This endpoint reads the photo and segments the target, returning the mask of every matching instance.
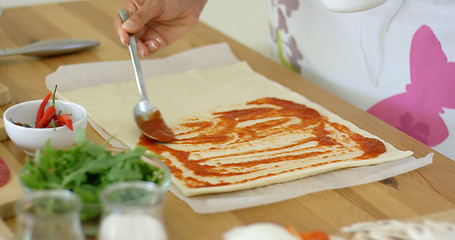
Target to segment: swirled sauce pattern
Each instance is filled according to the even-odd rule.
[[[274,98],[262,98],[243,104],[231,105],[187,119],[177,127],[173,129],[176,137],[175,141],[165,144],[159,144],[142,136],[138,144],[146,147],[151,151],[162,155],[166,158],[165,163],[169,166],[175,180],[189,189],[207,188],[240,184],[260,180],[262,185],[270,184],[266,179],[278,175],[295,173],[310,168],[350,160],[360,161],[375,157],[386,151],[384,144],[379,140],[362,136],[339,123],[331,122],[314,109],[291,101]],[[292,178],[300,178],[297,174]]]

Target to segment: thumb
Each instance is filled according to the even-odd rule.
[[[135,11],[128,11],[131,13],[130,16],[127,21],[125,21],[122,25],[122,29],[126,31],[126,32],[133,33],[139,32],[148,22],[157,17],[159,13],[158,8],[151,3],[149,3],[154,1],[145,1],[144,5],[139,7],[140,8],[135,9]]]

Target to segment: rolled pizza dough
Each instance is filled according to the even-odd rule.
[[[301,95],[286,88],[254,72],[245,62],[216,68],[201,70],[193,70],[183,73],[150,78],[146,79],[147,91],[151,102],[159,108],[166,122],[171,128],[180,133],[186,131],[181,124],[190,122],[195,119],[210,121],[215,121],[213,113],[245,108],[246,103],[263,98],[274,98],[290,101],[314,109],[330,123],[338,123],[346,127],[351,131],[372,139],[379,138],[361,129]],[[413,154],[409,151],[402,151],[381,140],[386,148],[386,152],[372,159],[354,160],[361,155],[355,148],[349,150],[349,144],[342,145],[344,149],[342,154],[333,154],[334,150],[322,159],[312,158],[310,162],[302,158],[292,162],[280,163],[275,162],[271,165],[260,164],[257,171],[243,175],[230,176],[226,174],[222,177],[200,175],[166,151],[160,152],[167,158],[166,163],[172,167],[174,177],[172,181],[185,196],[234,191],[258,187],[275,183],[284,182],[342,168],[374,164],[401,159]],[[68,91],[60,92],[59,97],[83,105],[88,111],[91,119],[104,129],[108,133],[129,147],[137,146],[141,135],[132,116],[132,108],[140,101],[135,81],[127,81],[119,83],[110,83]],[[239,162],[259,161],[264,155],[247,154],[255,149],[267,148],[295,141],[300,138],[309,138],[304,131],[293,134],[287,134],[275,139],[267,138],[257,142],[244,142],[238,145],[221,147],[215,143],[211,143],[217,150],[210,152],[210,143],[196,144],[171,143],[164,146],[192,154],[189,159],[196,162],[211,156],[237,156],[229,158],[220,158],[206,163],[214,165],[228,165],[229,161]],[[188,184],[188,179],[194,179],[211,184],[195,186]],[[314,151],[314,142],[310,142],[305,145],[298,145],[299,151],[305,147]],[[232,166],[228,171],[237,171]],[[202,153],[199,149],[209,149]],[[300,167],[298,171],[290,171]],[[182,138],[186,135],[180,134]]]

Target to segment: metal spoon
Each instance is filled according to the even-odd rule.
[[[169,142],[175,140],[175,137],[173,133],[170,129],[165,123],[163,119],[159,110],[149,102],[147,97],[145,85],[143,80],[143,76],[138,54],[136,41],[134,35],[130,33],[129,38],[129,51],[132,59],[133,65],[135,72],[136,81],[140,95],[141,101],[135,106],[133,111],[135,120],[138,126],[142,133],[148,137],[156,140],[162,142]],[[126,10],[122,9],[119,12],[122,21],[124,22],[130,17]]]
[[[77,52],[98,46],[100,44],[99,41],[94,40],[72,39],[56,39],[52,40],[45,40],[36,42],[21,48],[16,49],[12,49],[8,48],[0,49],[0,56],[18,55],[22,54],[23,55],[43,57],[47,57]]]

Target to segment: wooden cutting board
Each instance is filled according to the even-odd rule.
[[[2,117],[0,117],[0,141],[6,141],[8,138]]]
[[[9,229],[7,225],[0,219],[0,239],[5,240],[14,240],[14,238],[13,231]]]
[[[4,105],[10,102],[11,100],[11,98],[9,90],[4,84],[0,83],[0,106]]]
[[[15,239],[13,233],[3,221],[2,219],[13,215],[13,211],[12,206],[14,205],[14,201],[22,196],[25,193],[16,186],[20,185],[18,180],[19,172],[21,167],[11,154],[3,148],[3,145],[0,145],[0,157],[5,161],[9,168],[11,173],[9,182],[5,185],[0,188],[0,239],[9,240]],[[0,83],[0,106],[7,104],[11,101],[9,90],[6,86]],[[3,120],[0,115],[0,141],[8,140],[4,126]],[[1,115],[3,115],[3,111],[0,111]]]
[[[13,233],[3,221],[2,218],[8,218],[14,216],[14,206],[15,200],[20,198],[25,194],[20,186],[19,177],[19,172],[21,167],[16,159],[5,149],[3,145],[0,145],[0,155],[5,162],[8,166],[10,171],[10,179],[6,185],[0,187],[0,239],[9,240],[15,239]]]
[[[14,201],[20,198],[25,194],[19,180],[19,173],[21,169],[19,162],[24,162],[20,161],[14,159],[14,158],[10,153],[4,146],[5,145],[0,145],[0,156],[5,162],[8,166],[10,171],[10,178],[7,184],[1,187],[0,188],[0,218],[8,218],[15,214],[13,209]]]
[[[13,155],[3,146],[5,145],[0,145],[0,156],[5,162],[7,164],[10,171],[10,178],[7,184],[0,187],[0,218],[7,218],[15,214],[13,209],[14,201],[18,199],[24,195],[22,188],[19,181],[19,174],[21,167],[19,159],[15,159]],[[11,101],[11,97],[8,89],[5,85],[0,83],[0,106],[7,104]],[[8,139],[4,127],[3,119],[1,117],[4,111],[0,110],[0,142]]]
[[[4,84],[0,83],[0,106],[2,106],[9,103],[11,100],[11,98],[9,90]],[[0,120],[0,141],[4,141],[8,139],[2,118],[3,112],[0,112],[1,113]]]

